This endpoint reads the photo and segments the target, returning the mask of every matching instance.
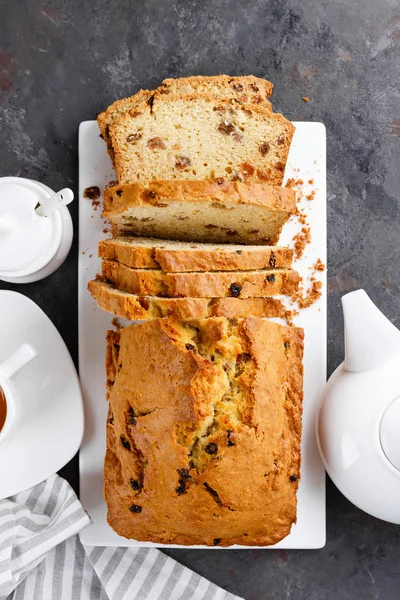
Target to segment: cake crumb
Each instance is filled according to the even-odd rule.
[[[300,308],[306,308],[310,306],[316,302],[320,298],[322,294],[321,290],[323,285],[321,281],[314,281],[310,289],[306,293],[303,297],[297,297],[297,303]]]
[[[303,256],[306,245],[311,242],[311,230],[309,226],[304,226],[299,233],[295,235],[293,239],[296,258],[300,258]]]
[[[287,182],[285,187],[291,189],[297,188],[302,186],[303,184],[304,186],[304,181],[301,179],[299,179],[295,180],[294,178],[290,178]]]
[[[307,225],[308,223],[306,214],[302,209],[301,210],[297,204],[295,211],[292,213],[297,217],[300,224]]]
[[[83,196],[88,199],[92,201],[92,206],[96,211],[101,202],[97,199],[100,198],[100,190],[98,186],[91,186],[84,189]]]
[[[325,266],[320,259],[321,258],[318,258],[313,268],[315,271],[319,271],[321,272],[325,271],[326,267]]]
[[[295,183],[295,179],[290,177],[286,183],[285,187],[289,189],[292,189],[294,187]]]
[[[122,325],[117,317],[114,317],[111,322],[113,327],[115,327],[116,330],[119,331],[121,330],[123,326]]]
[[[308,103],[309,102],[309,98],[308,97],[304,97],[302,98],[304,102]]]
[[[314,180],[313,179],[309,179],[308,182],[311,186],[312,185],[314,184]]]
[[[310,194],[306,195],[306,199],[310,201],[314,200],[316,192],[316,190],[312,190]]]
[[[304,288],[300,288],[292,297],[292,301],[297,303],[300,309],[307,308],[313,304],[321,297],[322,293],[322,285],[323,285],[321,281],[313,281],[311,287],[305,292]]]
[[[300,314],[299,311],[292,309],[294,310],[286,310],[284,314],[284,317],[288,325],[290,326],[294,325],[294,323],[293,319]]]
[[[84,189],[83,195],[84,197],[89,199],[90,200],[97,200],[100,196],[100,190],[98,186],[91,186]]]

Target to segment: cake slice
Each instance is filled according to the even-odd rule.
[[[292,295],[298,289],[299,277],[297,272],[290,269],[255,271],[197,272],[181,273],[166,273],[160,270],[134,269],[118,262],[105,259],[102,263],[102,276],[112,282],[118,289],[135,294],[175,297],[209,298],[234,297],[240,298],[257,297],[266,297],[280,295]]]
[[[283,318],[285,314],[285,308],[280,300],[276,298],[236,298],[232,297],[222,298],[163,298],[155,296],[147,296],[131,294],[120,290],[105,280],[96,279],[88,283],[88,289],[100,308],[118,317],[130,320],[148,320],[167,317],[174,317],[180,319],[201,319],[213,316],[224,316],[228,318],[235,318],[251,316],[274,318]]]
[[[272,92],[273,85],[266,80],[252,76],[231,77],[226,75],[218,76],[197,76],[174,79],[165,79],[157,90],[141,90],[132,96],[115,102],[99,115],[97,121],[111,157],[113,160],[113,150],[108,127],[129,110],[136,110],[152,100],[155,94],[164,94],[183,95],[197,93],[202,94],[206,93],[221,98],[232,99],[240,103],[262,103],[265,108],[272,110],[271,104],[268,100]]]
[[[233,182],[222,180],[184,181],[177,180],[165,181],[153,181],[148,188],[139,183],[104,189],[104,216],[110,220],[114,235],[125,234],[193,242],[233,243],[251,245],[275,245],[284,224],[296,209],[296,194],[293,190],[285,188],[274,188],[265,183],[249,183]]]
[[[242,104],[205,95],[174,96],[161,94],[155,96],[152,103],[126,113],[113,122],[109,128],[117,177],[120,184],[139,182],[147,185],[154,180],[196,180],[225,178],[235,181],[265,181],[273,185],[282,186],[285,167],[295,127],[280,114],[275,114],[260,104]]]
[[[222,245],[212,244],[198,244],[145,238],[118,237],[102,240],[98,245],[98,256],[103,259],[115,260],[130,267],[145,269],[155,269],[159,268],[167,272],[222,271],[252,270],[282,268],[290,268],[292,263],[293,250],[288,248],[271,246]]]
[[[218,98],[230,100],[232,99],[241,104],[249,103],[254,104],[260,103],[271,111],[271,104],[268,100],[272,93],[273,88],[273,84],[267,80],[255,77],[251,75],[247,76],[238,76],[218,75],[216,76],[192,76],[180,78],[169,78],[164,80],[157,90],[158,94],[181,95],[210,95]]]
[[[296,496],[300,478],[303,383],[303,329],[284,327],[270,321],[252,317],[230,321],[222,317],[198,320],[157,319],[108,332],[106,366],[109,407],[104,475],[108,523],[119,535],[141,541],[169,544],[224,546],[236,544],[255,546],[274,544],[289,534],[296,517]]]

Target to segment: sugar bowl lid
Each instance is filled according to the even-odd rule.
[[[49,199],[49,192],[43,187],[37,183],[28,179],[13,177],[0,178],[0,277],[23,277],[37,271],[45,266],[55,255],[60,245],[62,237],[62,223],[60,213],[56,211],[46,216],[40,216],[35,209]]]

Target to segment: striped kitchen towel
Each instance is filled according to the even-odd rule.
[[[35,487],[0,502],[0,600],[176,600],[240,600],[240,598],[225,591],[181,565],[155,548],[132,548],[86,547],[82,545],[77,534],[90,521],[70,485],[57,474]]]

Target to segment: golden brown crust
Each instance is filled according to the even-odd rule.
[[[103,111],[98,115],[97,120],[98,125],[101,133],[101,135],[105,142],[107,143],[107,139],[106,127],[107,129],[106,120],[106,111]]]
[[[129,238],[120,238],[110,238],[100,241],[98,245],[98,256],[103,259],[115,260],[133,268],[156,269],[161,267],[155,258],[155,246],[149,246],[135,245],[134,238],[131,245],[127,245],[126,241]]]
[[[218,298],[214,299],[206,298],[163,298],[151,296],[140,296],[121,291],[108,282],[97,279],[89,282],[88,289],[102,309],[118,317],[133,321],[138,320],[149,320],[159,318],[170,317],[187,320],[202,319],[212,316],[224,316],[228,318],[234,318],[247,317],[251,315],[261,317],[284,317],[285,309],[281,301],[275,298]]]
[[[116,288],[108,282],[97,279],[89,282],[88,287],[89,291],[102,309],[119,317],[129,320],[148,320],[172,316],[179,319],[193,319],[208,317],[208,308],[209,300],[202,298],[160,298],[144,295],[136,295],[121,291]]]
[[[224,74],[212,76],[199,75],[177,78],[165,78],[159,88],[159,92],[168,92],[172,89],[175,89],[177,82],[184,93],[188,89],[193,92],[201,86],[207,87],[211,86],[219,86],[226,89],[231,88],[232,97],[245,91],[237,88],[239,84],[244,87],[253,95],[262,94],[263,100],[267,99],[271,96],[273,88],[273,84],[265,79],[256,77],[252,75],[242,76],[232,76]],[[257,87],[260,89],[255,89]]]
[[[115,260],[133,268],[155,269],[160,268],[166,272],[218,271],[251,270],[279,268],[290,268],[292,263],[293,250],[281,247],[257,246],[244,246],[240,247],[225,245],[217,247],[215,245],[183,243],[179,245],[152,239],[148,240],[122,237],[103,240],[98,245],[98,256],[103,259]]]
[[[113,357],[116,373],[114,385],[109,389],[110,410],[107,428],[107,452],[105,462],[105,496],[108,507],[108,522],[120,535],[138,540],[163,543],[220,545],[267,545],[276,543],[288,534],[296,517],[296,495],[299,477],[302,388],[302,330],[284,327],[272,322],[252,317],[233,323],[221,317],[192,322],[181,322],[171,319],[160,319],[125,328],[119,334],[118,355]]]
[[[194,204],[200,202],[208,203],[213,202],[242,204],[264,206],[271,209],[284,210],[290,215],[296,210],[296,193],[293,189],[275,187],[259,182],[252,182],[244,183],[235,181],[219,180],[170,180],[166,181],[153,181],[148,188],[139,183],[128,184],[104,189],[104,209],[103,216],[111,217],[124,212],[128,208],[139,206],[156,206],[161,202],[182,202]]]
[[[242,104],[251,103],[256,104],[261,103],[266,108],[271,111],[272,107],[268,99],[272,95],[273,84],[265,79],[257,78],[251,75],[247,76],[237,76],[220,75],[216,76],[193,76],[175,79],[171,78],[164,80],[157,90],[159,94],[181,95],[198,94],[207,94],[212,95],[218,98],[231,98]]]
[[[114,384],[117,370],[117,360],[119,348],[118,346],[119,342],[119,333],[115,331],[111,330],[107,331],[106,338],[107,345],[106,346],[106,359],[105,363],[106,375],[106,389],[107,399],[109,399],[109,391]]]
[[[102,276],[112,282],[118,289],[135,294],[175,297],[219,298],[231,296],[244,298],[282,295],[292,295],[298,289],[299,279],[298,272],[291,270],[250,271],[167,273],[160,270],[153,270],[133,269],[115,261],[105,260],[102,263]]]

